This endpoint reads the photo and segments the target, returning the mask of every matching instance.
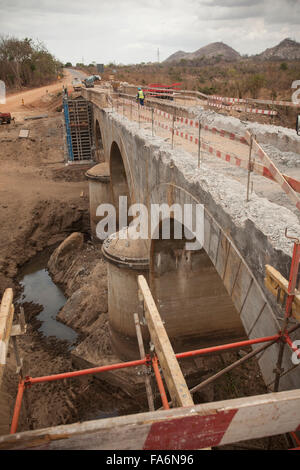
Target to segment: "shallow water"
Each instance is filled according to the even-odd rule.
[[[77,333],[72,329],[56,320],[56,316],[67,301],[62,291],[52,280],[45,266],[48,261],[42,256],[30,262],[22,269],[22,278],[20,282],[24,289],[19,303],[32,302],[43,306],[43,310],[36,318],[43,323],[39,329],[45,336],[54,336],[59,339],[68,341],[73,344],[77,338]]]

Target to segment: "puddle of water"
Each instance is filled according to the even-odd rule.
[[[43,310],[36,318],[43,323],[39,329],[45,336],[54,336],[59,339],[68,341],[73,344],[78,336],[76,332],[67,326],[57,321],[56,316],[67,301],[61,289],[54,284],[48,272],[45,268],[48,259],[45,260],[45,256],[41,256],[30,262],[22,269],[22,279],[20,283],[24,290],[20,302],[21,304],[25,302],[32,302],[43,306]]]

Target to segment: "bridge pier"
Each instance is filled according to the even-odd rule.
[[[133,315],[139,311],[140,305],[138,295],[137,276],[143,274],[148,281],[149,265],[149,244],[147,240],[141,240],[123,239],[122,236],[126,235],[127,227],[107,238],[104,242],[102,248],[102,252],[105,258],[108,262],[108,305],[110,332],[112,344],[115,352],[119,357],[125,360],[139,358],[139,352]],[[146,329],[142,328],[145,343],[145,347],[150,335],[145,333]]]
[[[108,164],[104,162],[97,165],[93,167],[86,172],[86,177],[89,182],[89,195],[90,217],[91,237],[94,242],[99,242],[96,232],[96,227],[99,222],[103,217],[96,216],[97,207],[101,204],[107,204],[111,202],[110,187],[110,175],[109,168]]]

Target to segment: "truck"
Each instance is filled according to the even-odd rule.
[[[75,92],[78,91],[80,91],[82,87],[82,83],[81,82],[78,78],[74,78],[73,82],[72,80],[72,85]]]
[[[86,88],[94,88],[94,83],[95,79],[94,76],[90,76],[86,78],[81,82],[85,85]]]
[[[6,123],[6,124],[10,124],[12,119],[12,117],[10,113],[1,113],[0,111],[0,125]]]

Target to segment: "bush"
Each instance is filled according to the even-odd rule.
[[[22,40],[12,37],[0,37],[0,79],[5,82],[7,87],[19,87],[31,85],[36,86],[41,85],[55,79],[62,68],[62,64],[55,59],[48,51],[42,43],[35,43],[32,39],[26,38]]]

